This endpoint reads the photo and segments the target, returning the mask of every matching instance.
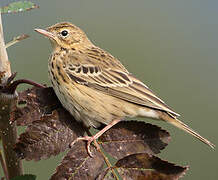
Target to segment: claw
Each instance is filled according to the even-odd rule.
[[[86,141],[87,141],[87,151],[90,157],[93,157],[93,154],[92,154],[90,146],[93,141],[94,141],[94,144],[96,147],[98,151],[100,148],[100,147],[96,141],[95,137],[93,136],[85,136],[83,137],[79,137],[70,144],[70,148],[71,147],[77,142],[81,140]]]
[[[89,155],[89,156],[93,157],[92,152],[91,154],[90,146],[93,141],[94,141],[94,144],[98,151],[100,148],[100,147],[96,140],[97,139],[105,132],[109,129],[116,124],[121,121],[120,119],[116,119],[111,122],[101,130],[93,136],[89,136],[79,137],[70,144],[70,148],[71,147],[77,142],[81,140],[86,141],[87,141],[87,151]]]

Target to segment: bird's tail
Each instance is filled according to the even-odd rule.
[[[175,117],[169,116],[169,114],[167,118],[166,115],[163,119],[168,122],[181,129],[185,131],[198,139],[209,146],[213,149],[215,148],[215,145],[200,135],[199,134],[189,127],[184,123],[179,120]]]

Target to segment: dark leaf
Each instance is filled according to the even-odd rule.
[[[38,7],[38,6],[32,2],[30,1],[16,1],[18,2],[13,2],[9,4],[6,6],[0,7],[0,12],[3,13],[16,13],[26,11],[33,9],[39,8]]]
[[[24,158],[27,160],[39,160],[43,158],[47,158],[52,155],[56,155],[63,151],[64,151],[68,148],[70,143],[78,137],[84,134],[84,130],[80,124],[76,122],[72,116],[66,111],[62,108],[60,108],[54,111],[53,111],[52,115],[43,116],[40,120],[34,122],[28,126],[25,132],[21,134],[16,144],[14,149],[20,158]]]
[[[142,153],[156,154],[166,147],[170,140],[170,136],[168,132],[164,130],[157,126],[149,124],[143,122],[133,121],[124,121],[119,123],[112,128],[110,129],[102,135],[99,139],[99,143],[101,143],[106,152],[110,154],[112,156],[117,159],[120,159],[126,156],[131,154]]]
[[[176,180],[183,176],[188,168],[189,167],[185,167],[177,166],[173,164],[166,161],[164,161],[157,157],[144,153],[139,153],[141,154],[136,154],[128,156],[118,161],[115,165],[115,167],[120,175],[124,180],[172,180]]]
[[[43,117],[43,116],[51,114],[53,110],[59,108],[57,107],[61,107],[61,105],[56,96],[52,88],[48,88],[35,88],[29,89],[20,93],[19,92],[17,103],[18,104],[13,106],[11,114],[11,122],[13,122],[16,120],[17,125],[21,125],[22,126],[30,124],[35,121],[41,120],[39,119]]]
[[[36,176],[35,175],[27,174],[25,175],[17,176],[17,177],[10,179],[13,180],[36,180]]]
[[[80,180],[84,179],[94,180],[102,170],[102,169],[104,165],[104,159],[102,155],[97,151],[96,152],[96,148],[91,147],[92,155],[93,153],[94,157],[91,157],[87,154],[86,143],[82,141],[77,142],[79,143],[75,143],[71,150],[70,150],[64,158],[61,163],[57,168],[55,173],[51,178],[51,180],[65,180],[63,179]]]
[[[39,160],[43,158],[47,158],[53,155],[56,155],[65,150],[69,147],[70,143],[78,137],[84,135],[84,129],[79,122],[78,124],[74,119],[61,105],[56,96],[52,88],[35,88],[25,91],[19,94],[18,103],[13,108],[11,115],[11,121],[15,122],[19,125],[23,125],[27,126],[26,131],[20,135],[18,142],[15,146],[15,150],[20,157],[29,160]],[[170,139],[169,133],[157,126],[136,121],[123,121],[114,126],[100,137],[99,141],[105,151],[117,159],[120,159],[113,168],[117,170],[123,179],[146,179],[164,180],[166,179],[173,180],[183,176],[188,167],[180,167],[162,160],[152,155],[160,152],[168,143]],[[90,157],[87,152],[85,142],[79,140],[70,150],[56,169],[56,171],[51,178],[51,180],[74,179],[104,179],[109,180],[114,179],[110,168],[103,169],[104,163],[104,158],[95,148],[91,148],[94,157]]]

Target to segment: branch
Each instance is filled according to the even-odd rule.
[[[8,60],[8,56],[6,51],[4,39],[3,30],[1,15],[1,12],[0,15],[0,83],[3,83],[7,81],[7,78],[11,76],[11,72],[10,63]]]
[[[7,48],[25,39],[29,37],[29,35],[25,34],[23,34],[14,38],[13,39],[13,40],[7,43],[5,47]]]
[[[7,180],[9,179],[6,165],[2,155],[2,153],[0,149],[0,160],[2,167],[4,173]]]
[[[10,114],[12,102],[13,104],[16,99],[16,95],[14,94],[0,93],[0,134],[2,139],[2,143],[4,151],[4,155],[8,174],[5,175],[6,178],[10,178],[10,179],[17,176],[22,175],[22,166],[21,162],[17,157],[14,151],[13,150],[14,145],[16,142],[17,136],[17,132],[16,125],[10,123]],[[1,16],[1,12],[0,15],[0,85],[3,85],[7,83],[9,78],[11,77],[11,70],[10,63],[8,59],[8,57],[5,46]]]

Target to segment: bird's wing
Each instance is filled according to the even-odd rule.
[[[66,73],[69,77],[71,79],[75,82],[81,84],[105,93],[107,94],[123,100],[143,106],[149,107],[155,109],[162,110],[168,112],[173,115],[178,116],[180,115],[176,113],[170,108],[159,98],[143,83],[132,75],[125,69],[124,72],[119,63],[117,67],[116,66],[110,67],[110,66],[106,68],[99,63],[90,63],[91,61],[89,58],[89,63],[85,63],[81,64],[73,64],[74,61],[72,56],[70,61],[64,69]]]

